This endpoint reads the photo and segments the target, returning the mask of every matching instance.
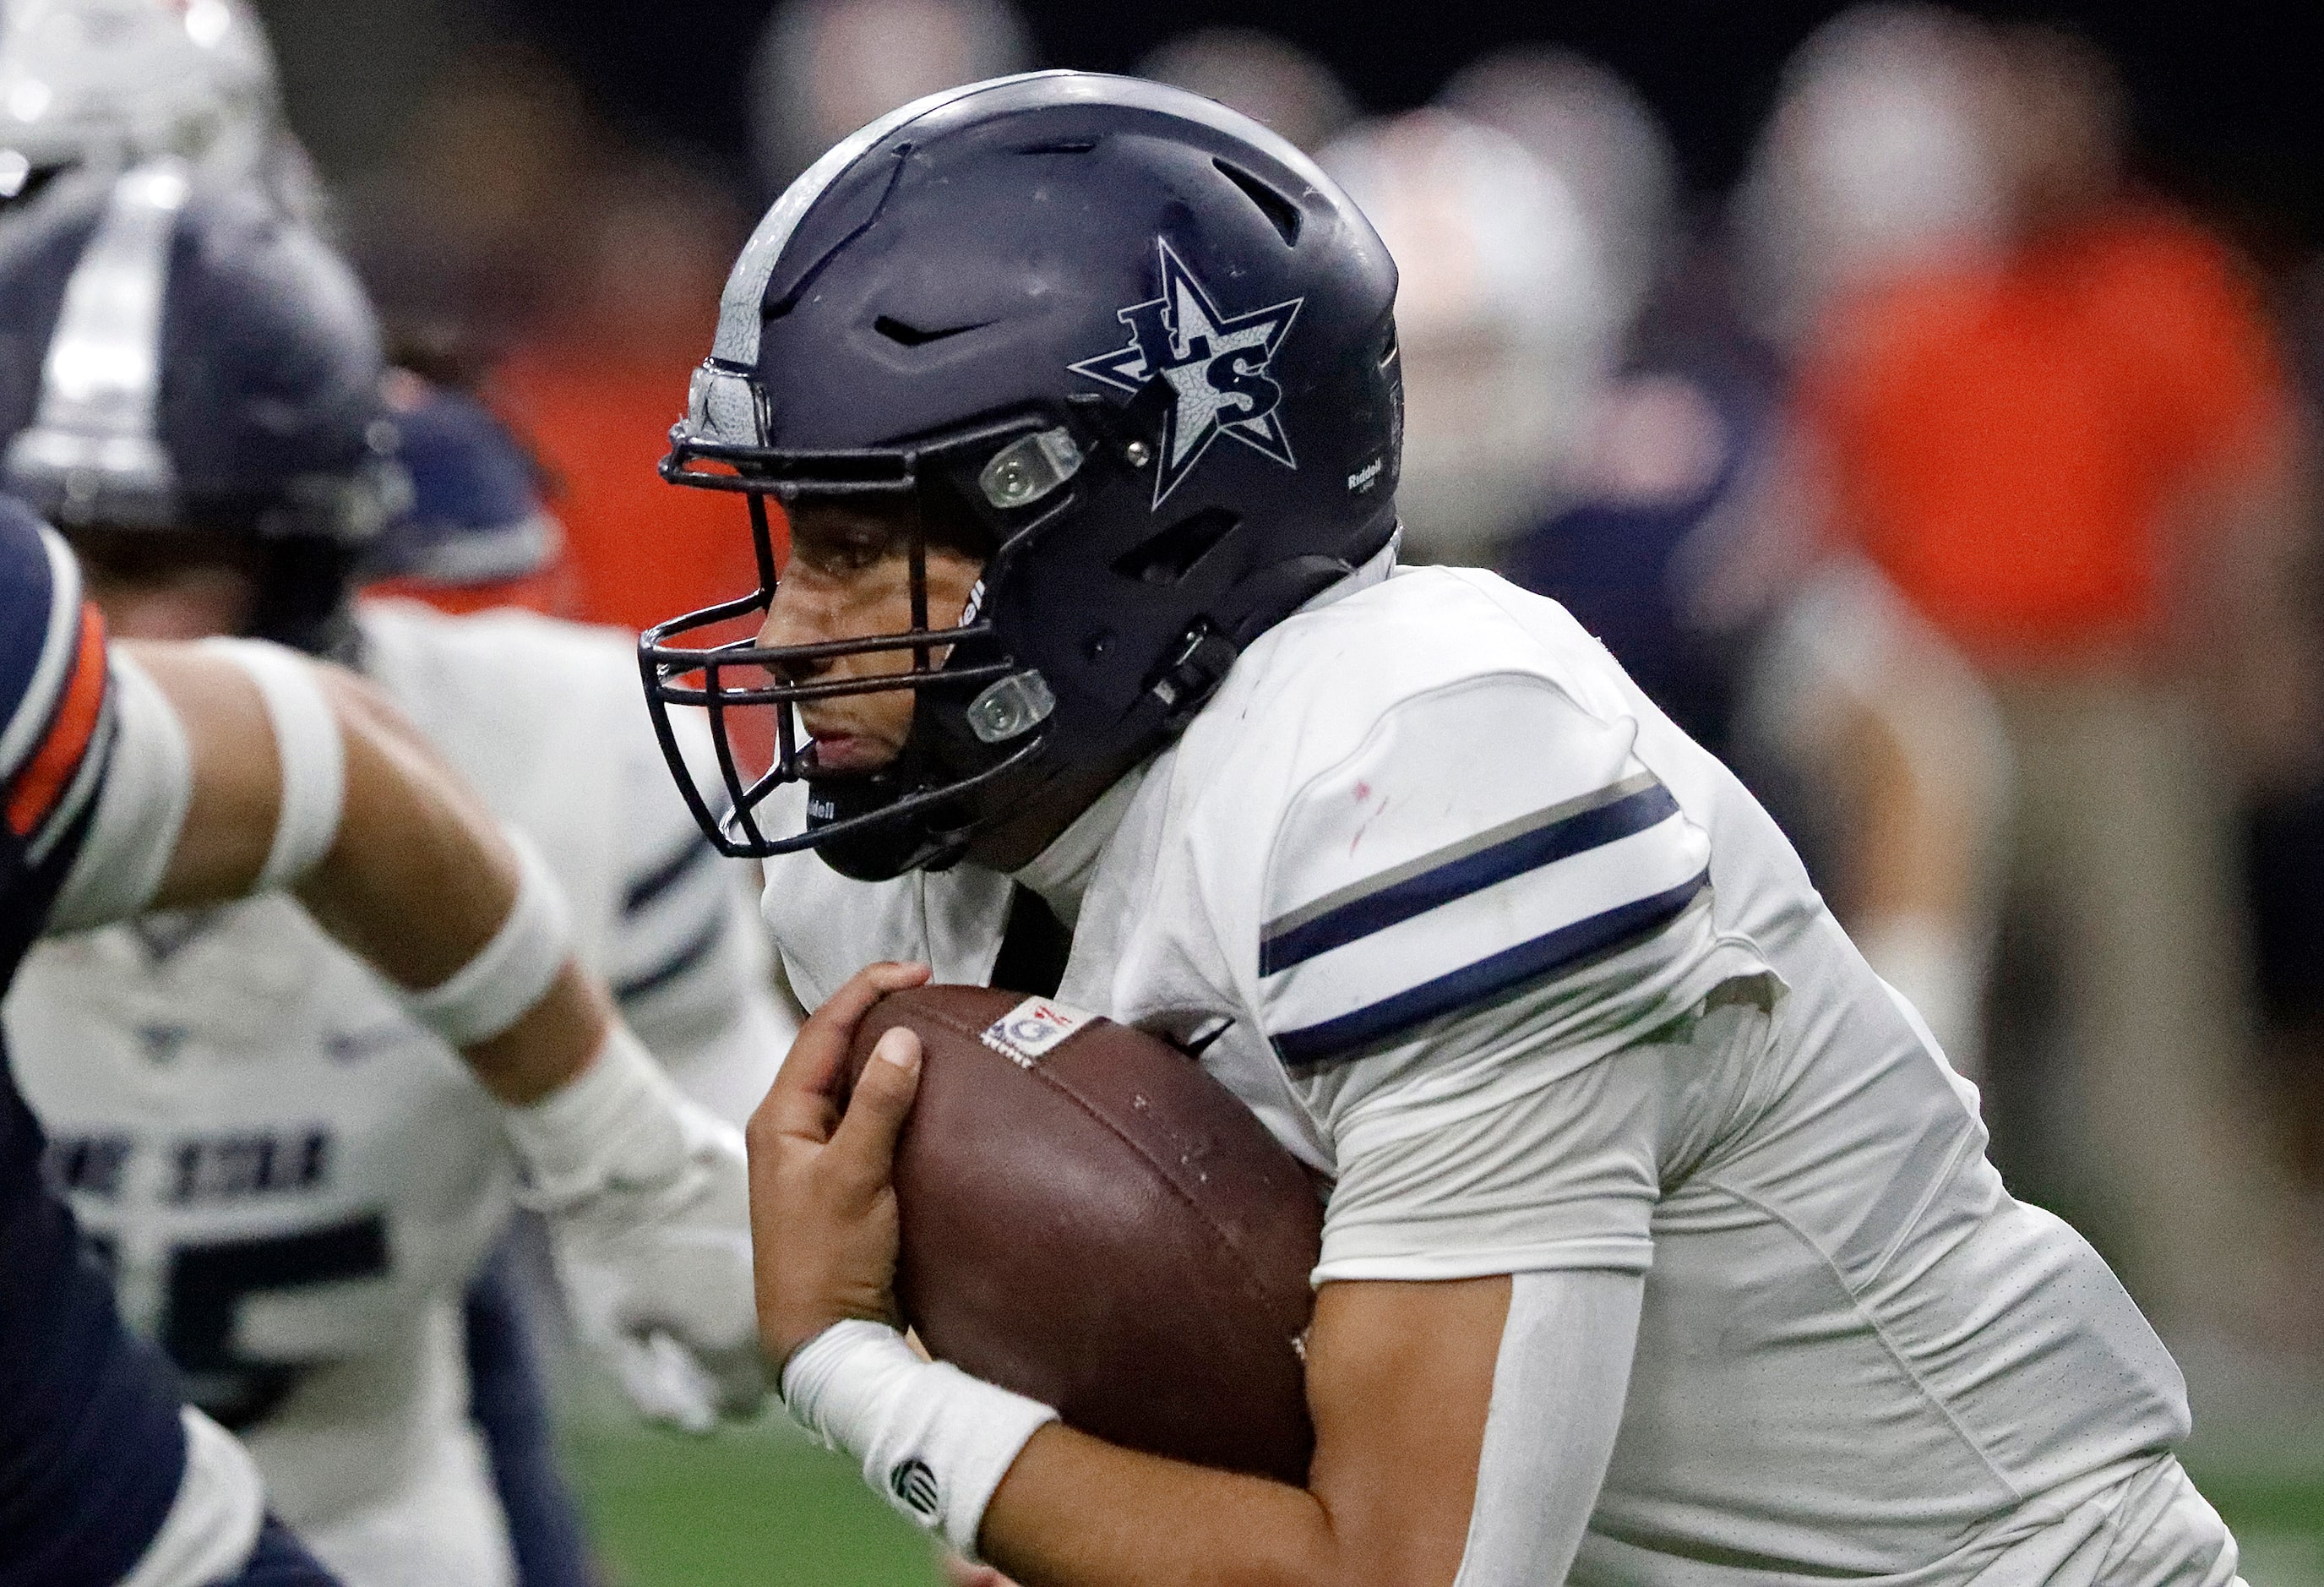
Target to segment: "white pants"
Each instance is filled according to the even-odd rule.
[[[456,1294],[430,1306],[410,1333],[391,1347],[311,1372],[281,1410],[244,1435],[265,1481],[273,1510],[348,1587],[512,1587],[516,1574],[505,1519],[492,1485],[488,1459],[467,1417],[468,1384]]]
[[[349,1587],[513,1587],[515,1569],[503,1512],[492,1490],[485,1455],[473,1435],[461,1428],[397,1490],[374,1504],[296,1528],[311,1551]]]

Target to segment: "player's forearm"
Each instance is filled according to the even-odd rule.
[[[1012,1463],[986,1511],[980,1534],[980,1552],[1024,1587],[1405,1587],[1379,1561],[1351,1561],[1323,1502],[1309,1491],[1256,1477],[1204,1469],[1120,1448],[1055,1423],[1037,1433]]]
[[[1056,1424],[1040,1429],[1018,1455],[985,1509],[979,1548],[1028,1587],[1194,1587],[1200,1582],[1295,1587],[1451,1587],[1465,1553],[1499,1348],[1514,1289],[1506,1276],[1439,1283],[1342,1282],[1323,1285],[1307,1338],[1308,1394],[1318,1440],[1307,1490],[1133,1453]]]
[[[154,767],[138,786],[107,789],[126,798],[120,841],[171,844],[150,895],[122,890],[85,911],[91,923],[140,909],[198,907],[287,882],[327,931],[392,982],[424,997],[473,965],[477,994],[435,1024],[466,1054],[480,1079],[505,1103],[533,1102],[585,1068],[609,1028],[604,996],[569,960],[560,936],[517,964],[509,955],[478,965],[510,920],[526,873],[498,823],[378,692],[353,675],[267,647],[124,646],[167,706],[125,717],[124,733],[181,740],[175,755],[182,798],[166,796],[171,752],[143,756]]]
[[[440,987],[476,960],[509,920],[523,879],[518,858],[498,824],[393,713],[355,678],[328,673],[326,684],[346,752],[345,806],[336,843],[295,891],[323,927],[396,983],[419,992]],[[514,1105],[535,1102],[578,1074],[603,1042],[611,1014],[601,988],[567,956],[544,992],[503,1030],[461,1047],[474,1074],[498,1099]]]

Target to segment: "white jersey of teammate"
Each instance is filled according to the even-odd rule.
[[[279,896],[51,941],[28,957],[5,1010],[23,1088],[51,1136],[51,1166],[90,1236],[109,1253],[126,1318],[163,1342],[186,1370],[190,1397],[238,1426],[263,1472],[272,1508],[352,1586],[495,1587],[512,1579],[507,1536],[468,1412],[460,1308],[466,1282],[507,1223],[515,1165],[488,1099],[449,1047],[409,1018],[386,986]],[[670,782],[645,710],[627,638],[515,612],[453,619],[402,602],[363,608],[364,666],[503,819],[533,840],[571,901],[577,952],[616,989],[627,1020],[696,1099],[738,1120],[762,1092],[792,1033],[771,992],[763,938],[733,871],[707,845]]]
[[[766,907],[790,983],[811,1003],[869,960],[928,958],[945,981],[988,976],[1017,881],[1044,894],[1074,931],[1059,999],[1180,1039],[1299,1157],[1333,1176],[1317,1281],[1516,1275],[1462,1583],[1556,1581],[1620,1587],[1773,1587],[1773,1583],[2223,1584],[2235,1580],[2235,1545],[2169,1453],[2190,1426],[2177,1368],[2097,1254],[2062,1222],[2010,1198],[1987,1159],[1973,1093],[1846,938],[1773,822],[1725,769],[1671,724],[1561,607],[1480,572],[1391,568],[1392,552],[1254,642],[1179,742],[1112,791],[1016,880],[965,869],[871,886],[844,882],[807,853],[770,863]],[[1582,1391],[1559,1381],[1555,1329],[1521,1330],[1529,1298],[1570,1269],[1646,1275],[1626,1396],[1619,1350]],[[1574,1470],[1575,1406],[1602,1395],[1611,1463]]]

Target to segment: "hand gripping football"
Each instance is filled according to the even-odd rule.
[[[1123,1446],[1305,1484],[1313,1445],[1299,1343],[1313,1310],[1308,1278],[1320,1250],[1321,1204],[1303,1168],[1233,1096],[1175,1047],[1139,1030],[1014,992],[964,985],[932,985],[887,995],[864,1018],[850,1057],[853,1075],[887,1029],[905,1025],[919,1035],[925,1056],[918,1096],[900,1140],[894,1175],[902,1229],[897,1298],[929,1352],[969,1372],[1056,1407],[1066,1424]]]

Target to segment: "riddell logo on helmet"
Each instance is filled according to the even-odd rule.
[[[1116,317],[1130,329],[1128,346],[1069,365],[1073,373],[1133,394],[1157,378],[1167,382],[1174,392],[1157,462],[1153,504],[1158,507],[1201,460],[1214,439],[1223,433],[1291,469],[1298,466],[1278,413],[1283,391],[1268,371],[1304,301],[1304,297],[1229,317],[1166,241],[1157,239],[1161,296],[1119,309]]]

